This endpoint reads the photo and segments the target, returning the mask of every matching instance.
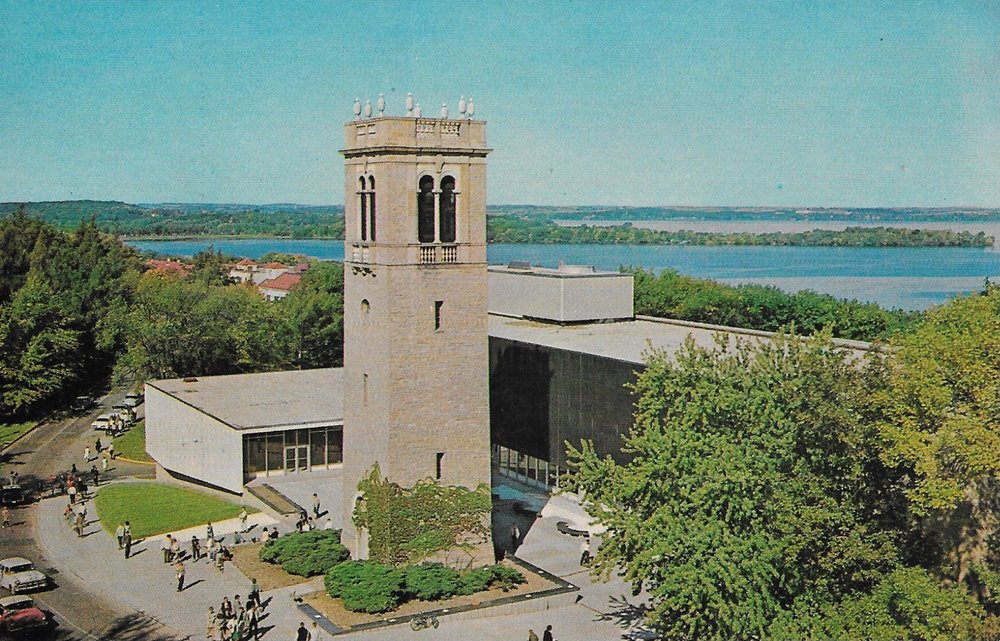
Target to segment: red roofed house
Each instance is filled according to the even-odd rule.
[[[301,280],[301,275],[290,273],[283,273],[276,277],[262,282],[257,286],[262,295],[269,301],[275,301],[285,297],[291,289],[298,285]]]
[[[157,272],[172,274],[182,278],[187,277],[193,268],[192,264],[186,264],[176,261],[153,259],[146,260],[146,265]]]

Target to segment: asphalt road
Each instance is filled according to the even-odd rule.
[[[41,608],[51,613],[57,625],[50,638],[59,641],[169,641],[177,638],[172,631],[140,613],[108,601],[89,591],[83,578],[61,572],[48,561],[44,551],[35,542],[36,504],[12,510],[12,527],[0,529],[0,557],[22,556],[31,560],[52,578],[55,588],[31,594]],[[17,470],[21,484],[47,480],[50,475],[67,470],[75,463],[81,472],[91,469],[83,460],[84,448],[89,445],[93,451],[96,434],[90,427],[93,417],[124,396],[124,391],[100,399],[92,410],[72,416],[56,417],[37,427],[3,453],[4,477],[12,470]],[[110,475],[150,473],[148,468],[115,462],[109,470]],[[102,442],[109,442],[101,433]]]

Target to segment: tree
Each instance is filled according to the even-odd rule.
[[[280,306],[291,332],[294,366],[301,368],[333,367],[343,365],[343,268],[340,263],[328,262],[314,262],[303,275],[302,280],[281,302]]]
[[[587,510],[607,530],[592,567],[595,573],[621,572],[637,589],[646,588],[650,596],[649,623],[666,638],[710,640],[775,638],[774,625],[794,612],[801,619],[870,595],[902,563],[900,547],[907,529],[903,472],[885,467],[880,458],[872,397],[885,386],[881,363],[845,359],[826,334],[808,341],[784,337],[774,342],[723,344],[705,350],[689,342],[672,362],[664,353],[653,353],[638,380],[636,422],[623,447],[628,463],[598,458],[589,442],[568,449],[573,483],[585,493]]]
[[[987,542],[997,530],[1000,508],[997,503],[1000,467],[1000,287],[988,286],[982,295],[958,298],[945,305],[931,310],[916,330],[898,338],[889,386],[881,400],[886,410],[879,427],[884,441],[883,457],[887,464],[906,470],[914,479],[907,492],[912,512],[925,519],[924,524],[938,539],[946,552],[950,578],[964,581],[972,568],[989,552]]]

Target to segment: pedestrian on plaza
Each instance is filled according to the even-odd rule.
[[[78,512],[74,520],[74,527],[79,537],[83,537],[83,532],[85,525],[85,518],[82,513]]]
[[[0,514],[2,514],[2,527],[5,528],[9,526],[10,522],[10,510],[8,506],[4,505],[0,511]]]
[[[234,595],[233,605],[233,609],[237,614],[243,611],[244,607],[239,595]]]
[[[183,555],[180,546],[179,539],[175,538],[172,538],[171,543],[170,556],[172,561],[180,561]]]
[[[231,627],[231,618],[223,617],[220,622],[219,631],[219,641],[228,641]]]
[[[211,522],[208,522],[206,526],[206,539],[214,540],[214,530]]]
[[[228,619],[232,618],[233,614],[233,610],[232,605],[228,597],[224,597],[220,607],[220,613],[224,618]]]
[[[64,518],[67,522],[70,521],[74,514],[74,509],[73,511],[72,503],[67,503],[66,507],[63,514]]]
[[[248,636],[252,635],[253,639],[256,641],[259,637],[259,603],[254,602],[252,603],[248,603],[247,616],[247,627],[246,631]]]
[[[304,622],[300,622],[300,625],[297,631],[296,641],[311,641],[311,635],[305,626]]]
[[[512,522],[510,529],[510,537],[511,545],[510,543],[511,552],[514,553],[516,552],[521,533],[516,522]]]
[[[270,540],[275,540],[279,538],[279,533],[276,526],[271,531],[269,536]]]
[[[185,569],[184,565],[182,561],[178,561],[176,565],[177,592],[181,592],[183,589],[184,580],[185,576]]]
[[[324,530],[332,530],[335,528],[334,527],[332,519],[333,518],[327,517],[324,524]]]
[[[70,504],[75,504],[77,499],[78,490],[74,481],[70,481],[68,485],[68,493],[70,500]]]
[[[535,633],[533,629],[529,629],[528,638],[527,636],[527,641],[539,641],[539,639],[536,633]]]
[[[96,465],[92,465],[91,470],[93,481],[93,485],[98,488],[99,485],[99,473]]]
[[[207,552],[210,564],[214,564],[216,560],[216,556],[218,547],[218,543],[213,537],[209,537],[207,541]]]
[[[102,443],[100,437],[97,437],[95,441],[95,450],[98,455],[102,452]]]
[[[81,501],[78,507],[78,512],[85,522],[88,512],[87,507],[85,502]]]
[[[206,640],[210,641],[214,641],[215,636],[217,633],[217,617],[213,606],[209,606],[208,610],[206,634]]]
[[[121,550],[124,546],[124,533],[125,531],[124,522],[121,522],[116,528],[115,533],[118,544]]]
[[[242,507],[239,513],[239,517],[241,524],[241,531],[245,532],[247,528],[246,527],[247,520],[248,518],[248,514],[246,508]]]
[[[312,505],[314,517],[318,519],[320,515],[320,501],[317,493],[312,493]]]
[[[172,534],[167,534],[162,544],[163,560],[164,563],[171,563],[171,554]]]
[[[201,559],[201,550],[200,543],[196,535],[192,535],[191,540],[191,551],[193,563]]]
[[[242,641],[245,629],[242,610],[233,618],[229,641]]]
[[[85,462],[89,462],[91,459],[91,451],[89,446],[85,446],[84,458]]]
[[[321,637],[317,622],[313,621],[312,625],[311,634],[310,638],[314,641],[320,641]]]
[[[78,472],[77,471],[76,463],[72,463],[71,466],[70,475],[74,478],[75,478]]]
[[[254,603],[259,606],[260,604],[260,593],[258,583],[256,578],[252,578],[251,588],[247,598],[247,604]]]
[[[590,541],[589,537],[581,541],[580,552],[581,552],[580,561],[581,566],[585,566],[589,564],[591,559],[590,545]]]
[[[114,445],[113,441],[108,444],[107,451],[110,459],[113,460],[115,459]]]
[[[542,641],[553,641],[552,625],[547,625],[543,634]]]
[[[124,553],[126,560],[130,557],[132,542],[132,537],[130,528],[126,527],[123,537]]]
[[[101,455],[101,460],[102,472],[106,472],[108,468],[108,457],[106,453]]]

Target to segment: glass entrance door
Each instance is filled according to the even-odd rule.
[[[300,445],[296,446],[284,447],[285,469],[286,472],[291,472],[308,471],[309,467],[309,449],[308,445]]]

